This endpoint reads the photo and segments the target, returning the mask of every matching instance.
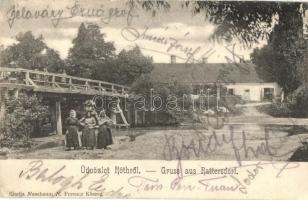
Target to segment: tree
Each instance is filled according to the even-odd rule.
[[[255,49],[251,55],[252,61],[257,65],[257,72],[265,77],[278,82],[282,87],[286,93],[292,92],[304,81],[305,69],[303,63],[304,63],[305,41],[303,37],[303,20],[299,13],[301,12],[296,4],[284,4],[281,6],[283,11],[285,12],[280,14],[280,20],[269,37],[268,44],[261,49]]]
[[[137,46],[132,49],[128,50],[122,50],[119,54],[115,59],[110,59],[103,65],[97,68],[94,76],[96,80],[97,79],[125,85],[130,85],[142,75],[148,74],[152,71],[153,67],[153,62],[152,58],[143,55],[139,47]]]
[[[240,39],[240,40],[248,45],[251,43],[256,42],[261,38],[267,38],[272,31],[275,23],[283,22],[285,20],[289,20],[291,13],[291,18],[294,18],[295,21],[300,22],[304,16],[307,7],[307,3],[299,2],[290,3],[288,2],[270,2],[261,1],[263,2],[253,1],[182,1],[182,7],[191,7],[193,14],[202,14],[205,16],[205,20],[209,21],[217,26],[212,38],[230,40],[234,38]],[[160,9],[169,9],[171,6],[168,1],[160,1],[156,0],[148,1],[138,1],[130,0],[131,6],[140,7],[148,11],[152,11],[154,14]]]
[[[129,85],[131,84],[139,77],[143,74],[147,74],[151,72],[153,69],[153,62],[152,58],[144,56],[138,46],[137,46],[132,49],[127,51],[123,50],[119,53],[118,58],[118,63],[119,71],[121,71],[120,76],[120,81],[124,83]]]
[[[73,47],[69,51],[67,62],[67,72],[72,75],[83,77],[90,78],[94,77],[96,69],[102,67],[107,62],[115,56],[115,48],[113,43],[109,42],[105,42],[104,37],[106,36],[100,31],[100,27],[94,24],[86,24],[82,23],[79,28],[77,36],[73,41]]]
[[[256,70],[259,75],[266,81],[270,82],[274,82],[279,80],[283,78],[279,77],[277,71],[281,65],[283,60],[283,56],[279,54],[280,53],[274,51],[273,47],[269,45],[267,45],[261,48],[255,48],[253,51],[250,56],[252,61],[252,62],[256,64]]]
[[[260,49],[256,48],[251,55],[252,61],[256,66],[256,71],[265,81],[276,82],[281,86],[286,93],[293,92],[301,83],[303,79],[303,72],[304,68],[301,66],[302,62],[303,55],[297,56],[293,55],[293,58],[299,58],[297,59],[290,59],[290,54],[294,51],[298,51],[301,49],[296,47],[292,48],[286,49],[282,51],[277,50],[272,44],[268,44]],[[285,43],[286,40],[282,40],[281,43]]]
[[[28,69],[39,69],[41,70],[46,67],[48,71],[55,72],[59,72],[64,68],[64,63],[61,59],[58,53],[54,50],[48,47],[43,40],[43,37],[40,35],[38,38],[34,37],[31,31],[23,33],[19,33],[16,37],[17,43],[9,46],[1,52],[0,62],[2,66],[11,67],[18,67]]]

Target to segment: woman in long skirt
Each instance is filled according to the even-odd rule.
[[[113,141],[110,127],[113,123],[113,122],[106,114],[104,110],[102,110],[99,115],[99,125],[100,125],[98,130],[97,139],[97,148],[102,149],[100,148],[104,148],[106,149],[108,145],[114,144],[113,143]]]
[[[87,149],[94,149],[95,143],[96,143],[95,132],[95,126],[97,125],[97,121],[95,117],[91,115],[91,112],[87,112],[85,117],[80,120],[80,122],[84,128],[83,127],[82,134],[82,146]]]
[[[65,124],[66,124],[68,128],[67,127],[66,140],[66,144],[67,150],[69,150],[73,147],[75,149],[79,148],[78,132],[78,128],[79,122],[77,118],[76,117],[76,112],[73,110],[70,111],[70,116],[66,119]]]

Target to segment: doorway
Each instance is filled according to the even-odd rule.
[[[244,92],[243,96],[243,100],[250,101],[250,89],[245,89]]]
[[[263,100],[273,100],[274,96],[274,88],[264,88],[264,91]]]

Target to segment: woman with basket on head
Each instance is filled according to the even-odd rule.
[[[87,149],[91,149],[93,150],[95,145],[96,145],[95,131],[95,127],[96,129],[98,124],[98,119],[97,114],[94,109],[94,107],[95,103],[93,101],[89,101],[89,100],[85,102],[85,108],[86,112],[85,116],[81,119],[80,120],[81,125],[83,126],[82,135],[82,146]]]

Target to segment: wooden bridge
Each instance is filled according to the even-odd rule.
[[[8,91],[14,91],[17,96],[19,90],[23,90],[32,91],[38,93],[42,93],[51,97],[57,97],[59,98],[54,98],[54,105],[51,105],[52,109],[51,108],[52,117],[56,122],[56,130],[58,134],[62,134],[61,105],[59,97],[64,95],[70,95],[87,96],[92,97],[96,95],[106,96],[113,97],[124,98],[128,97],[128,92],[129,88],[125,86],[117,84],[95,80],[71,76],[64,74],[59,74],[46,72],[35,70],[31,70],[19,68],[4,68],[0,67],[0,100],[1,104],[0,117],[0,122],[4,122],[3,118],[5,117],[5,108],[4,99],[6,98]]]
[[[95,80],[82,78],[71,76],[64,74],[60,74],[45,72],[34,70],[30,70],[19,68],[0,68],[0,88],[5,88],[33,90],[34,92],[55,93],[79,94],[86,95],[98,95],[111,96],[124,97],[128,95],[128,87],[122,85],[116,84]]]

